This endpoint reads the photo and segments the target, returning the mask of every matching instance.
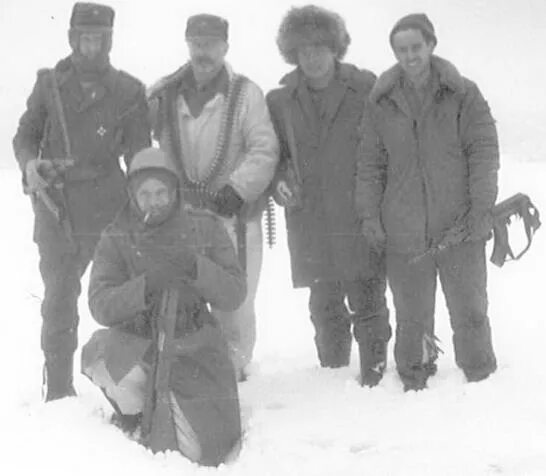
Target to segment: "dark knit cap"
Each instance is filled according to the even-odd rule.
[[[425,13],[414,13],[403,17],[396,23],[390,33],[389,38],[391,46],[393,45],[393,38],[396,33],[407,30],[412,29],[420,30],[424,38],[427,42],[433,41],[436,46],[437,40],[433,24]]]
[[[70,21],[70,29],[112,30],[115,15],[114,11],[110,6],[93,3],[78,2],[74,4]]]
[[[199,14],[191,17],[187,20],[187,23],[185,35],[186,39],[198,38],[202,37],[219,39],[227,41],[228,37],[228,21],[218,16],[207,14]]]
[[[304,45],[324,45],[331,49],[339,61],[344,57],[351,40],[342,17],[336,13],[314,5],[309,5],[302,7],[295,7],[291,8],[281,22],[277,37],[277,44],[280,52],[287,63],[297,65],[297,49]]]

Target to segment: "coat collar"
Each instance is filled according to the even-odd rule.
[[[446,89],[456,93],[464,94],[466,89],[464,79],[453,64],[442,58],[433,55],[431,59],[431,67],[438,75],[440,89]],[[400,82],[402,71],[400,66],[397,64],[392,67],[380,75],[370,94],[370,98],[371,102],[377,103],[382,97],[390,95],[392,91]]]
[[[57,63],[54,68],[57,75],[59,85],[63,84],[71,78],[76,76],[76,71],[70,56],[68,56]],[[115,88],[118,72],[110,65],[108,65],[106,70],[99,78],[98,82],[112,93]]]
[[[336,70],[335,79],[343,85],[356,91],[363,89],[363,85],[358,80],[358,76],[360,72],[356,66],[346,63],[336,63]],[[301,70],[298,66],[280,79],[280,84],[286,87],[291,92],[296,91],[301,82],[305,80]]]
[[[148,88],[147,93],[148,101],[157,97],[168,87],[173,86],[184,88],[189,87],[189,80],[191,72],[191,63],[187,62],[171,74],[163,77]],[[229,79],[229,83],[231,83],[235,75],[235,74],[231,66],[225,61],[224,67]]]

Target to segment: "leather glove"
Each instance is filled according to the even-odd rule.
[[[215,198],[215,212],[220,215],[226,217],[231,217],[239,212],[243,205],[244,201],[231,185],[226,185],[218,191]]]
[[[361,226],[361,231],[370,246],[377,252],[381,252],[385,248],[386,242],[386,236],[382,225],[379,216],[375,218],[369,218],[363,219]]]

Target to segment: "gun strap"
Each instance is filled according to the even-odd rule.
[[[286,103],[282,106],[283,120],[285,127],[287,138],[288,147],[291,158],[292,164],[296,178],[297,185],[300,186],[302,185],[302,181],[300,167],[294,130],[291,115],[290,104]]]
[[[54,69],[51,69],[50,71],[52,94],[53,92],[53,97],[57,114],[61,128],[63,139],[65,151],[65,155],[68,159],[72,157],[71,145],[65,116],[61,98],[60,96],[60,92],[56,74]]]

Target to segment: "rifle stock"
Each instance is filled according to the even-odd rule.
[[[177,318],[179,293],[177,289],[168,289],[163,292],[159,314],[156,320],[152,322],[154,339],[154,356],[153,369],[148,381],[147,394],[147,399],[144,411],[142,426],[143,435],[145,443],[154,453],[177,449],[177,441],[171,408],[169,383],[171,362],[171,349],[173,345],[174,333]]]

